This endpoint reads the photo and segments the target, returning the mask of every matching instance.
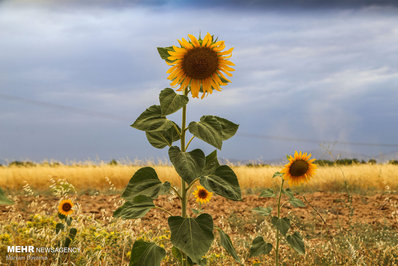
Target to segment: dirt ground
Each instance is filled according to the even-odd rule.
[[[302,225],[311,224],[318,228],[327,225],[329,229],[347,227],[356,223],[376,225],[387,225],[398,230],[398,195],[388,194],[377,194],[372,196],[352,195],[344,193],[332,193],[316,192],[304,195],[311,206],[304,200],[303,195],[296,196],[306,203],[306,207],[294,208],[289,204],[285,204],[282,209],[282,215],[293,217],[292,221],[299,221]],[[237,226],[239,230],[250,231],[264,219],[252,211],[256,206],[273,207],[272,215],[276,215],[276,199],[270,198],[259,198],[255,195],[245,195],[242,201],[231,201],[219,196],[213,197],[207,205],[202,206],[203,211],[212,215],[215,226],[227,222],[232,226]],[[0,220],[9,220],[18,214],[28,221],[34,213],[44,213],[48,215],[55,215],[59,198],[51,196],[17,196],[15,205],[9,206],[0,206]],[[73,197],[73,201],[80,206],[80,212],[85,215],[91,215],[98,219],[108,223],[113,212],[123,203],[119,195],[81,195]],[[141,221],[142,225],[152,226],[167,225],[167,214],[159,210],[152,209]],[[159,199],[155,200],[155,204],[168,210],[174,215],[180,215],[179,200],[161,195]],[[190,208],[199,208],[191,196],[188,214],[193,215]]]

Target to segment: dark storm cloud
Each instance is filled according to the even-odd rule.
[[[123,0],[116,1],[112,0],[87,0],[83,1],[79,0],[60,0],[56,1],[48,0],[38,0],[33,3],[34,5],[67,6],[79,5],[80,6],[96,7],[100,6],[105,7],[114,7],[118,8],[144,6],[151,7],[179,7],[190,8],[194,7],[199,8],[212,8],[216,7],[227,8],[238,8],[257,9],[261,8],[268,9],[290,8],[299,9],[309,9],[313,8],[317,9],[330,8],[360,8],[374,6],[398,6],[398,2],[394,0],[332,0],[328,1],[324,0],[203,0],[199,1],[195,0]],[[32,4],[32,1],[24,0],[5,0],[5,2],[28,4]]]
[[[225,12],[210,8],[206,9],[186,8],[183,13],[179,9],[151,7],[180,6],[178,2],[153,2],[153,5],[130,8],[105,8],[101,5],[94,5],[90,8],[43,8],[38,4],[31,7],[7,5],[0,6],[0,95],[0,147],[2,159],[85,159],[97,156],[107,161],[113,157],[149,158],[158,156],[158,151],[145,142],[145,133],[128,127],[147,106],[157,103],[159,90],[170,85],[166,77],[167,66],[158,56],[156,47],[178,44],[176,40],[189,34],[209,31],[224,39],[228,47],[235,47],[232,60],[237,65],[231,83],[220,93],[216,92],[204,100],[190,100],[189,120],[198,120],[201,114],[213,114],[225,117],[240,124],[238,135],[225,144],[219,156],[240,159],[279,158],[295,149],[318,149],[314,143],[284,141],[266,138],[253,138],[252,135],[283,136],[298,139],[333,140],[379,143],[395,143],[397,130],[398,108],[395,101],[398,97],[398,21],[395,8],[363,9],[307,12],[258,10],[248,12],[236,9]],[[352,151],[380,153],[376,148],[357,147]],[[194,141],[191,146],[211,152],[212,148]],[[32,100],[28,101],[1,97],[2,93]],[[167,150],[160,152],[160,157],[167,158]],[[179,122],[180,116],[171,117]],[[120,117],[112,120],[109,116]]]
[[[393,0],[380,0],[376,1],[372,0],[336,0],[332,1],[316,0],[205,0],[203,1],[188,1],[189,4],[185,1],[176,1],[183,5],[191,5],[199,7],[208,6],[215,7],[213,6],[236,8],[251,8],[255,9],[262,8],[268,9],[279,8],[300,8],[304,9],[311,8],[319,9],[326,8],[359,8],[373,6],[397,6],[398,2]],[[175,3],[175,1],[169,1],[169,3]],[[159,1],[159,3],[164,3],[164,1]]]

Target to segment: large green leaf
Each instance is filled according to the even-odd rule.
[[[161,149],[167,146],[171,146],[173,142],[179,140],[180,138],[180,133],[177,131],[176,126],[180,131],[181,131],[177,124],[176,125],[173,121],[172,123],[174,123],[176,127],[172,126],[168,129],[164,131],[146,132],[146,136],[150,144],[156,148]]]
[[[304,243],[301,236],[298,232],[294,232],[294,234],[290,235],[287,236],[286,239],[290,246],[296,251],[301,254],[305,254],[305,248]]]
[[[256,207],[251,210],[261,215],[265,216],[269,216],[271,214],[272,208],[273,207]]]
[[[2,189],[0,187],[0,205],[10,205],[14,204],[14,202],[6,197],[6,196]]]
[[[67,247],[65,248],[69,247],[72,241],[69,237],[66,237],[64,243],[64,247]]]
[[[64,224],[60,223],[57,223],[56,226],[56,234],[57,234],[62,230],[65,228]]]
[[[286,217],[278,219],[276,216],[274,216],[271,218],[271,222],[283,235],[287,235],[286,234],[290,227],[290,220],[287,218]]]
[[[283,193],[289,197],[289,201],[292,206],[295,207],[305,207],[306,205],[299,199],[295,197],[293,191],[290,190],[290,188],[286,188],[288,189],[283,189],[282,192]]]
[[[187,96],[177,94],[173,89],[169,88],[166,88],[160,92],[159,98],[161,109],[161,114],[165,116],[173,113],[177,111],[188,103],[189,100]]]
[[[157,47],[158,52],[161,58],[166,61],[170,63],[173,62],[173,61],[166,59],[171,55],[167,52],[170,51],[174,51],[173,47],[171,46],[169,47]]]
[[[265,242],[263,238],[264,237],[258,236],[253,240],[252,245],[249,252],[249,257],[256,257],[261,255],[265,255],[269,253],[272,249],[272,244],[268,243]]]
[[[212,117],[216,119],[217,119],[221,126],[222,130],[222,139],[225,140],[229,139],[230,138],[235,135],[235,134],[238,129],[239,125],[232,122],[226,119],[220,117],[214,116],[210,116]]]
[[[306,207],[306,205],[299,199],[294,197],[289,200],[290,204],[294,207]]]
[[[214,174],[216,170],[220,165],[217,158],[217,150],[214,150],[214,151],[207,156],[206,155],[205,165],[203,170],[203,174],[206,175],[210,174]]]
[[[219,229],[218,230],[221,244],[230,255],[239,263],[240,263],[240,260],[234,247],[230,238],[223,230]]]
[[[188,127],[189,130],[191,134],[192,134],[196,137],[210,144],[219,149],[221,149],[222,145],[222,127],[218,120],[212,116],[202,116],[200,120],[200,122],[191,122]]]
[[[260,199],[262,197],[275,197],[275,194],[272,189],[268,188],[264,190],[263,190],[261,194],[259,195]]]
[[[183,152],[176,146],[172,146],[169,150],[169,154],[170,160],[174,166],[177,172],[188,184],[192,182],[195,178],[199,177],[202,173],[203,168],[205,164],[205,154],[200,149],[196,149],[190,152]]]
[[[198,263],[202,256],[206,254],[210,247],[214,238],[213,231],[213,222],[212,217],[208,214],[204,213],[195,218],[184,218],[180,216],[173,216],[169,217],[168,222],[170,228],[171,234],[171,240],[172,244],[183,252],[191,258],[193,262]]]
[[[150,209],[155,207],[155,206],[152,199],[151,198],[144,195],[138,195],[131,201],[126,202],[113,213],[114,218],[115,217],[120,217],[124,219],[135,219],[143,217]]]
[[[162,259],[166,256],[166,252],[163,248],[158,246],[154,243],[150,242],[146,242],[142,240],[139,240],[135,241],[131,252],[130,265],[131,266],[153,266],[160,265]]]
[[[288,196],[290,200],[291,199],[294,198],[294,195],[290,188],[286,188],[288,189],[282,189],[282,193]]]
[[[283,177],[284,174],[279,172],[275,172],[273,176],[271,177],[274,178],[279,177]]]
[[[144,195],[152,198],[156,198],[159,194],[164,186],[169,185],[166,183],[162,184],[157,175],[155,170],[151,167],[145,167],[138,170],[133,176],[130,180],[123,193],[122,196],[125,200],[129,201],[133,200],[136,196],[140,195]]]
[[[164,131],[168,129],[173,126],[173,122],[167,119],[166,117],[161,114],[161,109],[159,105],[152,105],[141,114],[131,126],[137,129],[142,130],[147,132]]]
[[[219,195],[229,199],[237,201],[237,200],[241,200],[241,192],[239,184],[237,177],[233,171],[230,167],[226,165],[222,165],[217,168],[213,174],[205,175],[200,178],[200,183],[207,189]]]

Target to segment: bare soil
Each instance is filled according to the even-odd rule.
[[[288,215],[296,226],[304,227],[309,224],[316,230],[326,226],[331,230],[345,228],[358,224],[368,224],[376,226],[388,226],[398,230],[398,195],[390,194],[377,194],[372,196],[354,195],[343,193],[332,193],[317,192],[305,194],[306,202],[301,194],[296,196],[306,203],[306,207],[294,208],[288,203],[283,205],[281,211],[283,215]],[[219,196],[213,197],[209,203],[202,206],[203,211],[212,215],[215,226],[221,226],[218,224],[228,222],[231,227],[236,227],[240,233],[252,231],[265,219],[251,210],[258,206],[266,207],[270,206],[273,208],[272,215],[276,215],[276,198],[260,198],[256,195],[245,195],[242,201],[231,201]],[[30,220],[33,214],[42,213],[49,215],[57,215],[57,205],[60,199],[52,196],[18,196],[15,205],[9,206],[0,206],[0,220],[9,220],[17,215],[26,220]],[[81,212],[86,215],[92,215],[95,219],[102,220],[106,223],[110,221],[113,213],[123,203],[119,195],[99,195],[95,196],[85,195],[75,196],[73,201],[81,206]],[[167,220],[168,214],[153,208],[140,222],[145,226],[167,227]],[[180,215],[179,199],[162,196],[155,200],[155,204],[170,211],[173,215]],[[190,201],[188,213],[193,216],[191,209],[199,207],[192,197]]]

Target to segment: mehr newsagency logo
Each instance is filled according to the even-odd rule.
[[[46,260],[49,258],[48,257],[43,254],[51,253],[75,253],[80,252],[80,248],[72,247],[44,247],[24,246],[7,246],[7,251],[8,255],[6,257],[6,260]],[[31,254],[33,253],[39,253],[44,255],[41,256],[36,256]],[[11,253],[18,253],[14,255],[9,255]]]

